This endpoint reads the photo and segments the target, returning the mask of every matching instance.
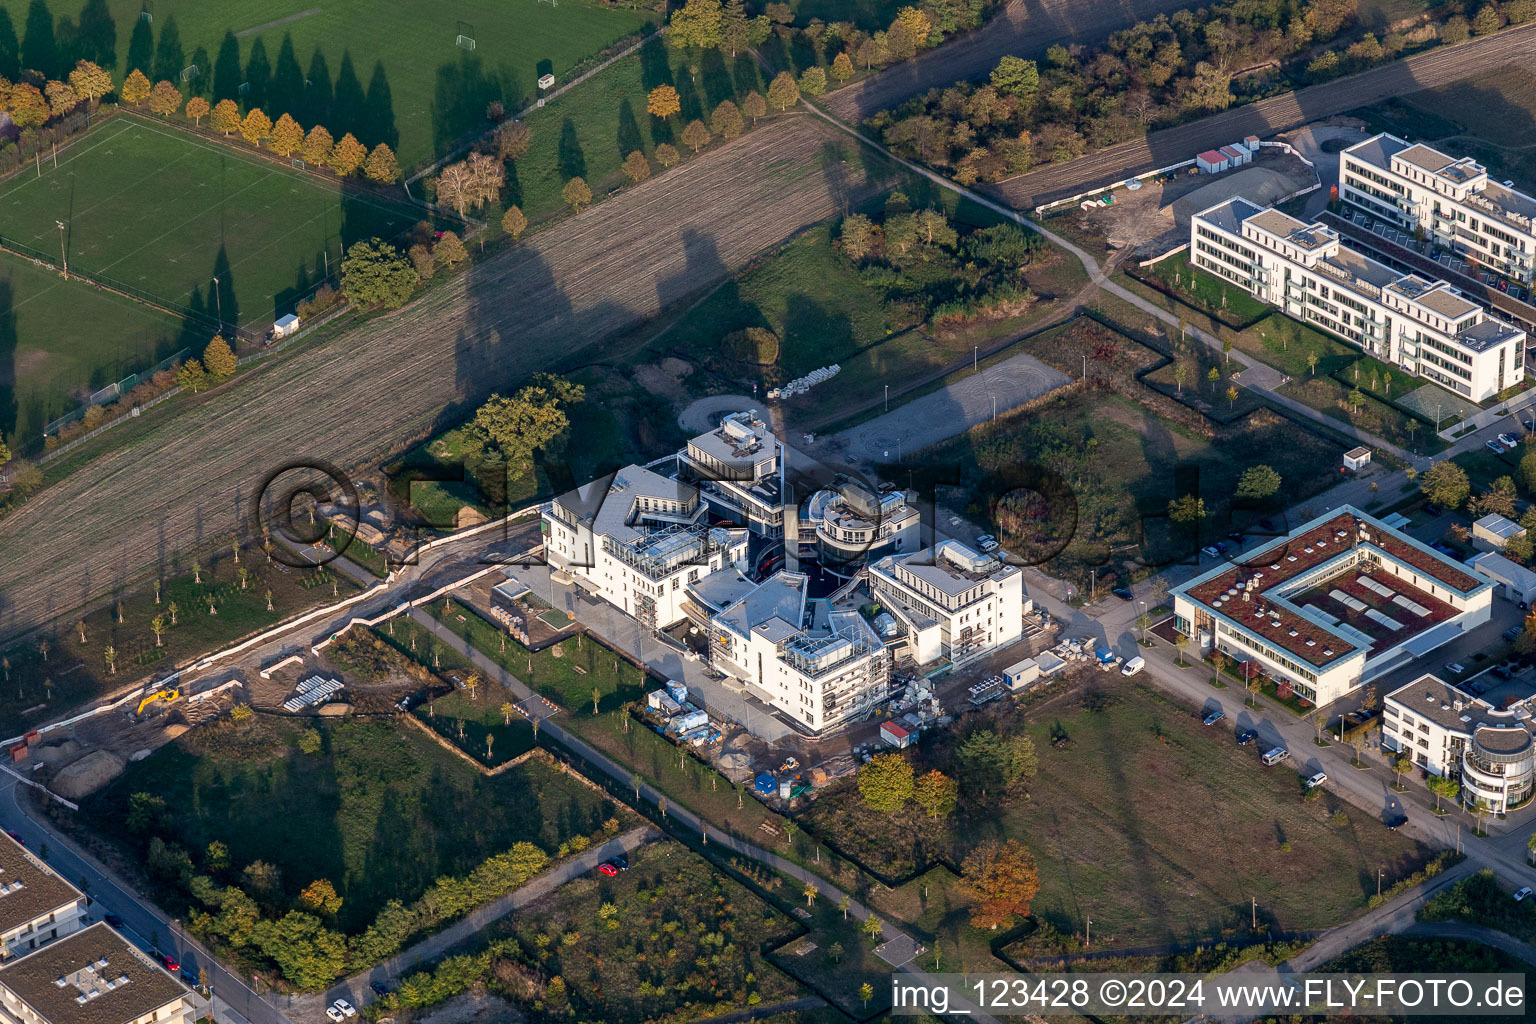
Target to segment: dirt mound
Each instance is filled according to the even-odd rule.
[[[66,798],[78,800],[103,787],[123,772],[126,762],[121,756],[106,750],[95,750],[57,773],[49,788]]]
[[[79,757],[82,749],[80,743],[73,739],[66,739],[59,742],[36,746],[30,752],[30,757],[56,768],[66,765],[75,760]]]

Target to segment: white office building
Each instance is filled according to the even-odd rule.
[[[1485,401],[1524,379],[1525,331],[1494,317],[1446,283],[1397,272],[1343,244],[1337,233],[1319,222],[1308,224],[1273,208],[1265,209],[1239,197],[1209,208],[1191,219],[1190,261],[1194,266],[1232,283],[1287,314],[1353,343],[1377,359],[1436,383],[1473,402]]]
[[[756,534],[775,538],[783,534],[786,489],[784,447],[754,409],[722,416],[719,428],[691,439],[677,457],[677,477],[695,486],[719,518],[744,526]]]
[[[809,732],[822,734],[863,716],[890,695],[890,655],[872,627],[856,610],[841,610],[824,600],[810,600],[806,575],[781,571],[752,587],[727,572],[696,585],[699,603],[710,604],[714,593],[739,593],[709,619],[711,664],[745,684],[750,693],[771,704]]]
[[[1530,800],[1536,774],[1529,701],[1520,702],[1503,711],[1468,695],[1430,674],[1388,694],[1383,705],[1382,746],[1385,750],[1408,754],[1415,765],[1435,775],[1459,780],[1462,800],[1469,807],[1482,807],[1493,813],[1503,813]]]
[[[1430,147],[1383,133],[1341,151],[1339,199],[1403,230],[1422,232],[1457,254],[1518,282],[1532,283],[1536,241],[1536,200],[1506,183],[1490,180],[1487,169],[1471,158],[1450,156]]]
[[[906,627],[912,657],[920,666],[946,660],[957,667],[1022,638],[1025,607],[1022,570],[991,555],[977,553],[956,540],[944,540],[935,547],[903,555],[889,555],[869,565],[868,585],[881,604]]]
[[[547,559],[552,567],[570,572],[577,586],[626,612],[650,629],[663,629],[684,619],[685,585],[730,564],[744,564],[747,556],[746,531],[708,527],[705,507],[695,487],[633,465],[556,498],[542,510]]]

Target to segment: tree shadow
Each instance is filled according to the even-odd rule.
[[[243,80],[243,71],[238,40],[231,31],[226,31],[214,65],[212,90],[214,103],[227,100],[239,101],[239,88]],[[129,58],[132,67],[133,47],[130,43]]]
[[[326,59],[321,48],[317,46],[313,52],[304,83],[301,123],[307,126],[326,124],[330,119],[333,96],[332,80]]]
[[[759,90],[762,84],[757,63],[748,55],[744,53],[738,55],[733,62],[733,74],[735,90],[738,97],[742,97],[751,92]]]
[[[20,447],[21,440],[16,435],[18,419],[18,406],[16,398],[17,371],[16,352],[18,344],[13,289],[9,280],[0,280],[0,438],[8,439],[14,449]]]
[[[0,7],[0,74],[13,80],[20,76],[20,53],[19,44],[9,12]]]
[[[736,92],[732,77],[721,51],[714,49],[706,50],[702,58],[700,75],[704,93],[711,109],[726,100],[735,98]]]
[[[221,243],[215,260],[210,282],[213,287],[215,320],[219,323],[219,331],[228,337],[233,336],[234,330],[241,321],[240,310],[235,288],[232,270],[225,244]]]
[[[680,111],[680,117],[684,123],[697,119],[703,119],[704,113],[701,97],[691,75],[685,75],[676,82]]]
[[[650,132],[654,145],[660,145],[666,143],[673,143],[675,139],[674,126],[671,119],[660,118],[650,115]]]
[[[618,152],[621,158],[634,151],[644,151],[645,147],[641,131],[630,100],[626,97],[619,105],[617,137]]]
[[[498,101],[509,107],[517,107],[523,94],[512,71],[504,67],[489,72],[480,56],[463,51],[456,62],[445,63],[438,68],[433,101],[430,112],[435,154],[442,155],[448,152],[458,140],[486,124],[486,109],[492,101]]]
[[[296,118],[303,117],[304,95],[305,89],[303,72],[297,60],[291,36],[285,32],[275,62],[269,90],[271,108],[268,112],[275,120],[285,113]]]
[[[503,200],[506,205],[515,205],[521,207],[523,203],[523,191],[518,172],[517,161],[508,161],[506,165],[506,175],[503,190]]]
[[[273,297],[272,319],[294,312],[298,302],[308,297],[320,282],[322,275],[318,270],[321,260],[317,260],[317,269],[312,272],[308,261],[301,258],[296,266],[294,282],[292,286],[278,290]]]
[[[390,86],[381,61],[376,61],[372,71],[365,99],[365,106],[360,138],[369,148],[385,143],[393,150],[398,148],[398,133]]]
[[[55,21],[44,0],[32,0],[29,6],[21,46],[22,63],[25,68],[36,71],[50,79],[58,79],[60,57],[55,30]]]
[[[266,111],[272,75],[271,65],[262,39],[258,36],[252,44],[250,54],[246,64],[244,82],[246,86],[245,103],[247,109],[260,108]]]
[[[586,178],[587,170],[585,156],[577,134],[575,122],[568,117],[562,121],[561,134],[558,146],[557,161],[562,180],[578,177]]]
[[[652,39],[640,48],[639,55],[641,62],[643,88],[648,92],[664,84],[673,84],[673,75],[670,59],[670,55],[665,43],[659,39]]]
[[[206,48],[199,46],[193,53],[189,63],[198,70],[186,85],[191,95],[206,96],[210,90],[211,82],[211,59]]]
[[[348,133],[357,136],[362,129],[366,100],[363,88],[356,74],[350,54],[348,49],[344,53],[336,76],[330,114],[331,122],[328,126],[338,140]]]
[[[162,26],[155,54],[153,78],[159,80],[179,81],[180,72],[186,67],[185,52],[180,39],[179,30],[174,13],[167,15]]]
[[[59,18],[57,33],[63,65],[67,68],[82,60],[89,60],[106,69],[115,69],[117,36],[116,25],[105,0],[87,0],[76,22],[70,23],[64,16]]]
[[[857,351],[851,320],[846,313],[831,313],[810,295],[802,292],[795,292],[787,296],[779,361],[780,368],[791,377],[837,361]]]

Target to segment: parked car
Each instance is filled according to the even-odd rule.
[[[1115,596],[1127,601],[1133,600],[1134,595],[1130,588],[1126,587],[1116,587],[1111,591]]]
[[[604,862],[598,865],[597,870],[602,874],[606,876],[616,876],[619,872],[619,868],[610,862]]]
[[[345,1015],[333,1005],[327,1007],[325,1011],[326,1016],[332,1021],[338,1024],[346,1020]]]
[[[1497,454],[1503,454],[1505,451],[1504,447],[1498,442],[1493,440],[1485,441],[1484,447]]]
[[[115,914],[109,913],[103,915],[103,921],[113,928],[120,930],[123,928],[123,921],[121,917]]]
[[[1508,681],[1513,678],[1513,672],[1505,666],[1501,665],[1493,667],[1492,673],[1502,681]]]
[[[1503,639],[1508,642],[1513,642],[1523,631],[1523,626],[1515,626],[1503,632]]]
[[[1283,747],[1275,747],[1266,752],[1261,758],[1261,762],[1266,766],[1272,766],[1285,760],[1289,757],[1289,753],[1287,749]]]
[[[1275,526],[1274,522],[1268,518],[1258,520],[1258,526],[1266,530],[1274,530]]]
[[[1225,555],[1228,550],[1228,546],[1223,542],[1217,541],[1214,546],[1221,555]]]
[[[1328,777],[1325,772],[1318,772],[1306,779],[1305,784],[1306,788],[1311,789],[1321,785],[1327,781]]]
[[[1245,540],[1245,536],[1242,532],[1234,531],[1228,534],[1228,539],[1236,543],[1240,544]]]
[[[1444,666],[1445,671],[1453,675],[1459,675],[1465,671],[1464,667],[1459,663],[1446,663]]]
[[[344,1017],[354,1017],[358,1014],[356,1010],[347,1000],[339,998],[333,1002],[332,1006],[343,1014]]]
[[[379,981],[372,981],[369,986],[372,991],[377,995],[381,997],[387,995],[390,991],[387,985]]]
[[[1224,710],[1217,708],[1206,715],[1203,720],[1203,724],[1207,726],[1212,725],[1225,718],[1225,714]]]
[[[170,955],[157,952],[155,956],[165,969],[173,973],[179,971],[180,967],[179,961],[174,957]]]
[[[1220,557],[1220,553],[1216,547],[1212,546],[1206,546],[1201,549],[1203,553],[1212,558]]]
[[[1508,433],[1501,433],[1496,437],[1506,448],[1512,450],[1518,447],[1519,441],[1514,437]]]
[[[1408,819],[1406,815],[1401,814],[1397,814],[1388,819],[1385,824],[1390,830],[1395,831],[1407,823]]]
[[[1246,746],[1254,742],[1257,738],[1257,734],[1255,730],[1247,729],[1238,733],[1236,739],[1239,746]]]
[[[1423,506],[1423,510],[1428,516],[1437,517],[1442,514],[1442,509],[1437,505],[1433,503],[1427,503]]]
[[[1520,902],[1533,895],[1533,891],[1531,887],[1523,887],[1513,893],[1513,898],[1516,902]]]
[[[1131,676],[1137,674],[1144,668],[1146,663],[1143,657],[1137,656],[1127,660],[1121,670],[1123,676]]]

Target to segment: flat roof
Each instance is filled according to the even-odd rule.
[[[1485,552],[1472,558],[1468,564],[1474,569],[1487,575],[1493,580],[1514,586],[1523,591],[1536,588],[1536,572],[1496,552]]]
[[[907,555],[890,556],[884,560],[900,566],[917,578],[952,597],[957,597],[985,582],[1004,578],[1020,570],[992,556],[978,553],[956,540],[944,540],[934,548],[920,550]]]
[[[1408,148],[1410,144],[1404,140],[1387,133],[1382,133],[1345,149],[1345,153],[1382,169],[1390,170],[1391,157]]]
[[[1456,336],[1457,343],[1475,351],[1482,351],[1516,339],[1525,333],[1518,328],[1497,319],[1491,317],[1462,329]]]
[[[1526,531],[1519,524],[1501,515],[1494,513],[1490,513],[1475,521],[1474,526],[1502,538],[1511,538]]]
[[[689,503],[697,500],[697,490],[692,485],[664,476],[646,468],[631,464],[617,471],[610,477],[601,477],[557,497],[555,501],[600,536],[609,536],[620,542],[627,542],[640,536],[642,532],[630,525],[631,512],[638,496]]]
[[[6,834],[0,832],[0,931],[8,931],[83,899],[83,894]]]
[[[790,627],[790,633],[799,630],[805,621],[806,602],[808,594],[808,576],[781,570],[737,599],[717,614],[716,619],[745,639],[757,628],[776,620]],[[783,629],[771,628],[765,633],[776,642]]]
[[[1431,147],[1421,144],[1413,144],[1399,151],[1395,156],[1429,173],[1437,173],[1449,165],[1455,162],[1453,158]]]
[[[1431,674],[1427,674],[1387,694],[1387,700],[1400,706],[1402,713],[1431,721],[1447,730],[1476,737],[1478,744],[1493,752],[1517,753],[1529,745],[1528,718],[1522,714],[1497,709],[1484,700],[1472,697]]]
[[[1415,298],[1420,304],[1445,317],[1454,320],[1481,309],[1479,305],[1452,291],[1448,286],[1430,288]]]
[[[1196,218],[1205,220],[1232,234],[1240,234],[1242,221],[1261,212],[1263,208],[1241,197],[1233,197],[1196,214]]]
[[[1267,208],[1244,219],[1264,231],[1266,231],[1281,237],[1288,237],[1294,232],[1307,228],[1308,224],[1275,208]]]
[[[98,922],[0,968],[0,984],[51,1024],[127,1024],[185,996],[191,990],[105,924]]]

